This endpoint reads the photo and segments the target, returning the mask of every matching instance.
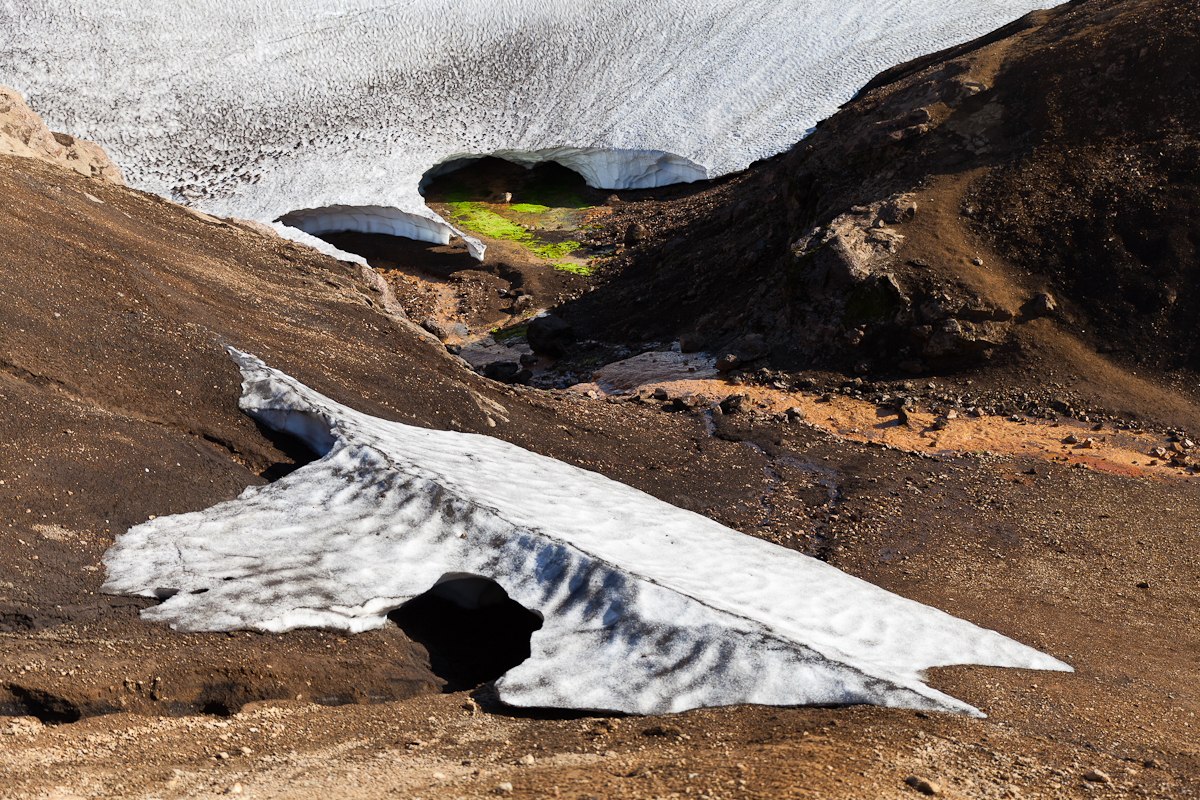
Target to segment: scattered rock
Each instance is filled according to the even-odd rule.
[[[534,764],[536,760],[534,754],[526,754],[519,759],[519,762],[524,765],[530,766]]]
[[[624,235],[624,242],[626,246],[632,247],[642,242],[647,238],[648,232],[645,226],[637,221],[629,225]]]
[[[1094,783],[1109,784],[1112,782],[1110,776],[1101,770],[1095,769],[1091,769],[1082,775],[1083,779]]]
[[[52,133],[43,120],[28,107],[19,93],[7,87],[0,86],[0,153],[36,159],[117,185],[125,185],[120,171],[99,146],[63,133]]]
[[[494,791],[498,794],[510,794],[515,790],[511,782],[503,781],[497,784]]]
[[[804,420],[806,415],[802,408],[797,406],[787,408],[785,414],[786,412],[787,419],[791,422],[798,422]]]
[[[445,348],[447,352],[453,355],[460,355],[462,351],[462,346],[459,344],[446,344]]]
[[[721,401],[719,405],[722,412],[726,414],[738,413],[744,411],[749,399],[745,393],[736,393],[728,396]]]
[[[516,362],[504,360],[490,362],[484,367],[483,372],[484,377],[503,383],[511,383],[515,381],[520,368]]]
[[[1145,589],[1149,589],[1150,585],[1148,581],[1141,581],[1136,584],[1136,588]]]
[[[564,356],[575,339],[575,333],[571,326],[560,318],[552,315],[546,314],[532,320],[527,327],[526,338],[530,346],[534,351],[555,358]]]
[[[742,363],[739,357],[731,353],[726,353],[717,360],[714,366],[719,372],[728,372],[739,367]]]
[[[682,731],[679,727],[672,725],[656,725],[642,730],[642,735],[646,736],[661,737],[672,737],[677,738],[682,736]]]
[[[472,698],[469,697],[462,703],[461,708],[471,714],[479,712],[481,708],[479,704]]]
[[[1097,441],[1092,437],[1086,437],[1082,443],[1082,447],[1086,449],[1094,449],[1098,447]]]
[[[1063,438],[1061,441],[1066,444],[1078,444],[1080,441],[1077,435],[1073,433]]]
[[[1045,316],[1054,312],[1057,308],[1057,304],[1053,296],[1048,293],[1040,293],[1030,300],[1027,306],[1028,313],[1032,316],[1038,317]]]
[[[436,319],[432,318],[427,318],[420,323],[421,327],[438,338],[439,340],[444,341],[450,338],[450,332],[448,328]]]
[[[880,208],[878,218],[883,222],[889,224],[896,224],[908,221],[914,218],[917,211],[917,204],[909,195],[900,195],[884,202]]]
[[[537,355],[529,353],[520,354],[519,360],[520,366],[531,366],[537,364],[539,359]]]
[[[906,785],[923,794],[932,796],[940,793],[940,788],[937,784],[925,779],[910,775],[903,781]]]

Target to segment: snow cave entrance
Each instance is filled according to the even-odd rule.
[[[452,574],[443,577],[435,586],[388,614],[388,618],[404,631],[407,636],[427,649],[432,671],[446,682],[445,693],[468,690],[498,678],[531,656],[531,635],[543,625],[543,617],[510,598],[506,591],[494,580],[474,575]]]

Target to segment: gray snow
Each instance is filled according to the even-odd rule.
[[[241,409],[275,429],[291,432],[324,456],[270,485],[248,488],[238,498],[203,511],[154,519],[121,534],[103,559],[109,574],[102,591],[169,598],[142,614],[185,631],[253,628],[277,632],[299,626],[329,626],[357,632],[383,625],[388,612],[442,582],[467,575],[493,579],[517,602],[545,617],[532,639],[532,655],[496,682],[501,698],[512,705],[654,713],[739,703],[791,705],[863,703],[979,714],[977,710],[922,683],[922,669],[963,663],[1069,671],[1068,665],[992,631],[883,590],[802,554],[747,536],[599,475],[482,435],[424,429],[374,418],[342,406],[250,356],[230,349],[244,376]]]

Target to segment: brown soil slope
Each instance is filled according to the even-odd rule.
[[[1046,461],[972,453],[931,458],[851,441],[750,410],[720,416],[648,398],[609,402],[495,384],[476,376],[398,314],[370,273],[133,191],[18,157],[0,158],[0,712],[0,797],[98,796],[481,797],[914,797],[925,779],[947,797],[1193,796],[1200,790],[1199,710],[1200,500],[1193,477],[1107,474]],[[282,474],[308,457],[289,441],[265,435],[237,410],[238,376],[221,345],[249,350],[343,403],[382,417],[433,427],[488,433],[608,475],[745,532],[816,555],[855,575],[1043,649],[1077,668],[1069,675],[964,667],[933,670],[929,682],[985,710],[986,721],[882,709],[720,708],[645,720],[511,713],[482,690],[442,695],[427,653],[394,626],[355,637],[333,632],[178,634],[135,616],[148,601],[99,595],[100,557],[119,532],[152,516],[199,509]],[[970,207],[1000,209],[1003,171],[974,135],[975,157],[922,147],[962,136],[945,127],[956,112],[946,103],[931,129],[853,150],[830,133],[750,173],[663,202],[627,194],[615,212],[651,231],[630,262],[650,270],[647,284],[627,270],[568,309],[584,324],[605,310],[628,335],[700,323],[717,341],[775,313],[774,347],[843,364],[903,358],[931,370],[979,359],[976,381],[1041,380],[1022,371],[1040,353],[1112,369],[1113,397],[1128,397],[1128,372],[1097,354],[1069,322],[1090,306],[1063,296],[1057,315],[1024,306],[1040,291],[1065,294],[1050,272],[1027,275],[1007,260]],[[1080,26],[1111,6],[1092,2],[1059,10],[893,77],[859,100],[898,103],[946,60],[970,59],[971,88],[1053,24]],[[1171,4],[1135,3],[1122,24],[1142,25]],[[917,214],[885,210],[880,202],[914,187]],[[810,249],[794,243],[828,222],[836,235]],[[961,332],[985,338],[1008,337],[974,355]],[[1188,413],[1190,401],[1150,383],[1163,399]],[[1012,159],[1036,156],[1030,139],[1010,146]],[[660,283],[684,294],[684,305],[651,291]],[[881,410],[877,426],[896,426],[895,412]],[[923,376],[942,394],[962,387]]]

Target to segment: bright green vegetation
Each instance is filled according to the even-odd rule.
[[[567,262],[558,262],[551,265],[555,270],[568,272],[584,276],[590,276],[593,272],[593,267],[589,264],[575,264]]]
[[[567,241],[556,243],[544,243],[520,225],[482,207],[478,204],[465,201],[448,202],[454,213],[456,222],[463,227],[491,238],[517,242],[540,258],[548,260],[563,258],[581,247],[581,242]],[[583,275],[591,274],[591,268],[581,265],[557,264],[553,267]],[[530,204],[510,205],[510,209],[523,210],[531,213],[545,211],[548,207]]]
[[[527,325],[522,325],[504,329],[495,329],[491,331],[494,340],[498,342],[503,342],[525,336],[527,331]]]
[[[548,210],[548,206],[529,203],[516,203],[508,206],[508,210],[519,213],[541,213]]]
[[[531,238],[529,233],[521,226],[508,220],[493,212],[480,208],[475,204],[468,202],[452,202],[447,204],[454,210],[456,219],[462,226],[491,238],[508,240],[520,242]]]
[[[581,247],[581,243],[574,241],[566,241],[561,243],[551,244],[531,244],[526,246],[535,254],[544,259],[551,259],[562,258]]]

